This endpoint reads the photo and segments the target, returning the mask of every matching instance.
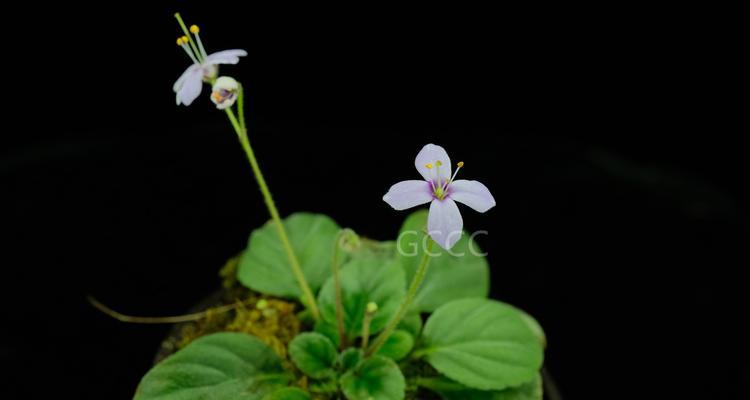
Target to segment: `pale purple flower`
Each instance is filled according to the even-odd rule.
[[[194,52],[190,45],[190,40],[186,35],[177,40],[177,44],[183,48],[193,62],[178,79],[173,86],[173,90],[176,94],[176,101],[177,105],[183,104],[188,106],[200,95],[204,81],[208,82],[214,79],[217,75],[218,65],[223,64],[237,64],[239,61],[239,57],[246,56],[247,52],[241,49],[234,49],[221,51],[207,55],[200,40],[197,27],[193,26],[190,31],[196,36],[196,38],[198,53]]]
[[[425,180],[406,180],[393,185],[383,199],[387,203],[396,210],[403,210],[430,202],[427,230],[432,239],[444,249],[450,249],[461,237],[463,226],[463,221],[456,202],[462,203],[479,212],[485,212],[496,205],[495,200],[487,187],[478,181],[468,180],[454,180],[464,162],[458,162],[456,172],[451,176],[451,161],[446,151],[440,146],[428,143],[418,154],[415,161],[415,166]]]

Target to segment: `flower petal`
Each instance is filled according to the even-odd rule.
[[[178,91],[176,95],[177,105],[183,104],[188,107],[201,93],[203,84],[201,70],[198,70],[199,72],[195,77],[191,75],[189,78],[185,79],[184,83]]]
[[[442,183],[446,182],[451,176],[451,161],[446,151],[440,146],[432,144],[427,144],[422,149],[417,156],[415,162],[416,167],[425,180],[432,181],[436,181],[438,176],[436,163],[439,161],[443,164],[439,168],[439,174],[441,182]],[[432,164],[432,169],[427,169],[426,164]]]
[[[396,210],[403,210],[423,204],[427,203],[433,199],[431,187],[430,183],[419,180],[406,180],[398,183],[392,186],[387,193],[383,196],[383,200]]]
[[[196,74],[197,75],[202,78],[199,74],[201,72],[202,66],[199,64],[192,64],[185,70],[173,85],[173,90],[176,94],[184,84],[187,79],[195,79]]]
[[[495,206],[496,202],[489,190],[485,185],[477,181],[471,180],[456,180],[449,185],[449,197],[456,201],[464,204],[479,212],[485,212]]]
[[[436,243],[448,251],[461,238],[463,226],[463,221],[459,210],[455,202],[449,198],[441,200],[434,200],[431,204],[428,217],[428,233]]]
[[[231,50],[226,50],[213,53],[207,56],[203,62],[204,65],[215,64],[237,64],[239,61],[239,57],[246,56],[247,52],[241,49],[233,49]]]

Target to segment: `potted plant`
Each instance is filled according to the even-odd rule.
[[[200,94],[204,82],[211,86],[210,99],[226,114],[246,154],[272,219],[251,233],[247,248],[223,268],[224,287],[207,310],[166,321],[184,322],[166,343],[162,358],[144,376],[135,393],[135,400],[263,399],[286,400],[309,399],[389,400],[436,398],[542,400],[541,370],[545,340],[540,324],[520,309],[489,298],[489,266],[473,235],[465,232],[457,202],[484,213],[496,204],[488,188],[478,182],[456,178],[464,163],[457,163],[455,170],[444,148],[428,143],[416,156],[415,166],[422,179],[403,181],[392,186],[382,199],[397,211],[428,204],[430,208],[407,215],[398,237],[386,242],[370,240],[347,228],[342,228],[329,216],[303,212],[281,218],[260,168],[246,128],[242,85],[231,77],[218,75],[219,64],[237,64],[246,51],[230,50],[209,54],[204,49],[197,25],[188,26],[175,14],[184,35],[176,41],[193,62],[174,85],[177,105],[190,105]]]

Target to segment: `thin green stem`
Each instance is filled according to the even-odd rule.
[[[272,219],[277,229],[278,234],[288,258],[293,273],[300,287],[304,299],[308,308],[316,321],[320,319],[320,314],[312,291],[303,273],[298,260],[295,254],[279,213],[264,177],[261,171],[254,152],[248,138],[246,129],[243,126],[236,118],[231,108],[224,109],[234,129],[247,156],[263,197]],[[242,99],[242,88],[240,87],[239,99]],[[244,124],[244,116],[242,121]]]
[[[376,353],[396,328],[398,324],[406,314],[417,293],[426,274],[428,267],[434,243],[431,237],[428,242],[427,247],[422,259],[408,290],[406,297],[401,304],[399,309],[395,316],[389,321],[384,330],[380,333],[367,351],[366,355],[369,356]]]
[[[341,242],[348,230],[341,230],[338,235],[335,241],[333,256],[332,268],[335,293],[336,317],[337,323],[337,327],[340,339],[340,349],[342,350],[347,347],[347,337],[344,324],[344,316],[339,267],[339,257]]]
[[[362,342],[361,346],[363,350],[366,350],[368,346],[370,333],[370,328],[374,314],[366,311],[365,316],[363,321],[362,332]]]
[[[247,129],[245,120],[244,105],[244,86],[241,84],[239,84],[238,102],[237,109],[238,109],[239,123],[244,133],[246,133]]]
[[[235,130],[238,137],[242,143],[243,145],[243,150],[245,146],[244,143],[246,142],[245,137],[245,135],[241,133],[242,131],[241,125],[240,125],[231,108],[230,108],[225,109],[225,110],[232,125]]]

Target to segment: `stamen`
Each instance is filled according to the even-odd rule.
[[[442,182],[441,184],[440,166],[442,166],[443,165],[441,161],[439,160],[438,159],[435,163],[437,167],[436,169],[437,179],[437,185],[435,186],[442,188],[443,186]]]
[[[179,24],[185,35],[183,38],[183,42],[187,37],[186,43],[189,45],[193,52],[195,57],[200,61],[202,61],[201,54],[195,44],[193,40],[189,38],[190,33],[181,17],[179,13],[175,13],[174,16],[177,20]]]
[[[429,163],[424,166],[429,170],[430,170],[430,182],[434,193],[435,190],[436,192],[436,187],[434,181],[432,172],[433,164]]]
[[[194,55],[192,50],[188,45],[188,40],[189,40],[187,36],[182,36],[184,37],[178,38],[177,42],[182,48],[194,63],[199,64],[199,62],[195,55]]]
[[[201,55],[204,60],[207,58],[207,54],[205,50],[199,35],[200,30],[198,26],[196,25],[191,25],[190,30],[190,31],[195,37]]]
[[[450,179],[451,180],[447,181],[443,190],[447,190],[448,186],[454,181],[460,169],[464,166],[464,161],[463,163],[462,161],[457,163],[457,168],[453,175]]]

